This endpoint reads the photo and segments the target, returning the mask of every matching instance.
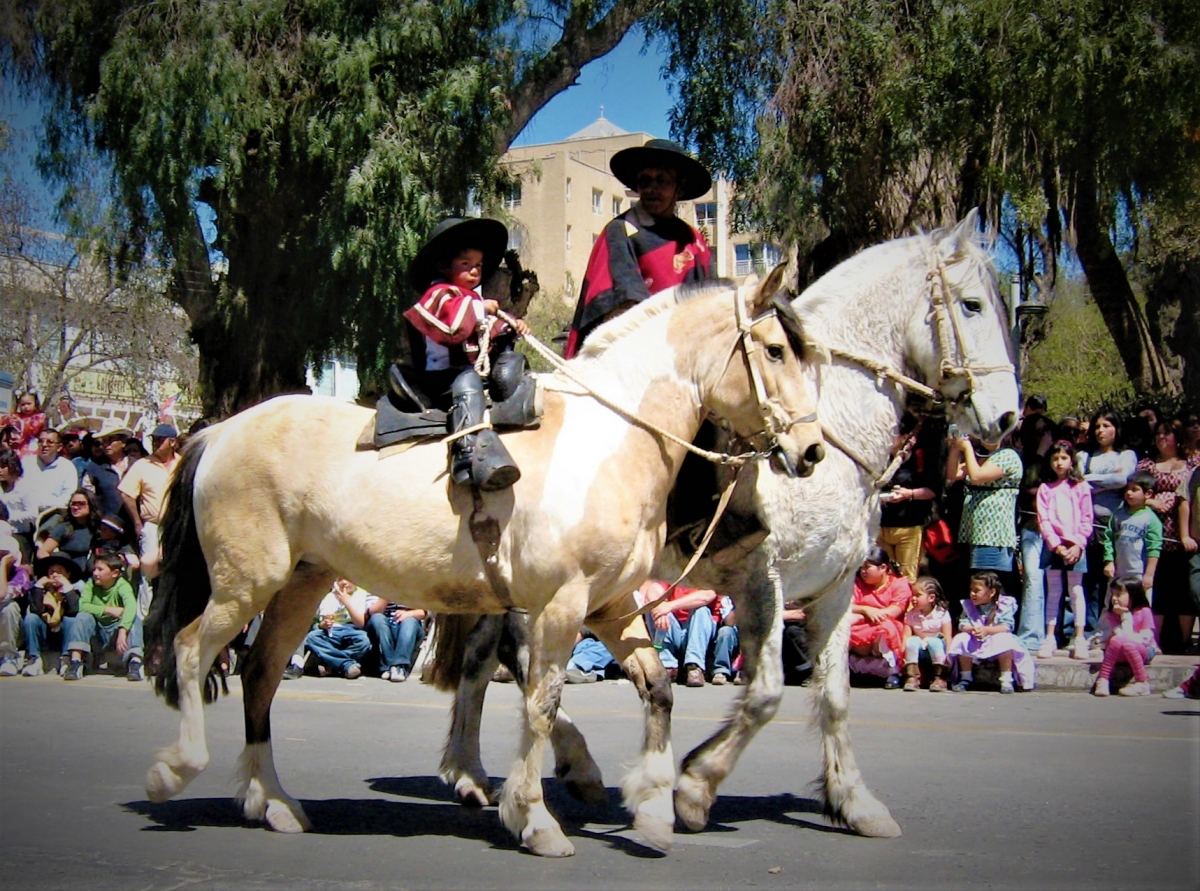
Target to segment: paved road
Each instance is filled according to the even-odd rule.
[[[155,806],[146,801],[140,784],[156,747],[174,740],[177,718],[142,685],[102,676],[70,684],[53,677],[0,679],[0,888],[232,888],[687,888],[908,887],[929,888],[1197,888],[1200,877],[1200,702],[1095,698],[1075,693],[929,695],[875,690],[854,691],[852,727],[863,772],[905,831],[899,840],[860,839],[826,823],[808,788],[820,765],[815,740],[806,728],[807,693],[789,689],[777,720],[762,732],[725,786],[706,833],[677,835],[676,848],[664,856],[642,846],[623,819],[616,788],[622,770],[641,740],[640,710],[630,685],[614,683],[568,687],[565,704],[587,735],[610,790],[610,809],[601,813],[575,803],[551,780],[547,796],[579,851],[574,858],[547,862],[517,850],[492,808],[476,812],[454,805],[435,773],[447,719],[448,698],[421,685],[308,678],[285,684],[273,710],[277,761],[284,783],[303,803],[316,828],[304,836],[283,836],[243,824],[230,796],[242,730],[239,693],[207,709],[212,763],[179,800]],[[677,758],[712,731],[737,689],[677,689],[674,738]],[[516,740],[516,691],[493,684],[484,723],[485,763],[495,777],[507,772]]]

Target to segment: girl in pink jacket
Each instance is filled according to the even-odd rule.
[[[1075,631],[1072,652],[1072,658],[1087,660],[1089,652],[1085,634],[1086,604],[1082,579],[1087,570],[1086,547],[1092,531],[1093,515],[1090,486],[1085,483],[1075,464],[1075,449],[1069,442],[1062,440],[1053,444],[1046,458],[1054,479],[1039,486],[1036,499],[1038,527],[1044,541],[1042,567],[1047,570],[1046,637],[1037,655],[1041,658],[1053,657],[1055,646],[1055,628],[1065,586],[1071,592]]]

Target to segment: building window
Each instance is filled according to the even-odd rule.
[[[698,228],[704,228],[710,232],[715,231],[717,216],[717,205],[715,202],[695,203],[696,220]]]
[[[621,208],[622,200],[619,196],[612,199],[612,215],[615,217],[621,213]]]
[[[509,209],[514,209],[521,206],[522,198],[522,185],[519,180],[509,186],[504,198],[504,206]]]
[[[572,188],[572,181],[570,177],[567,177],[565,184],[565,200],[569,203],[571,200]]]
[[[592,193],[592,211],[595,215],[601,213],[603,193],[599,190],[593,188]]]
[[[777,247],[769,243],[735,244],[735,252],[736,264],[735,275],[744,276],[753,272],[760,275],[767,273],[779,263],[781,254]]]
[[[565,241],[565,246],[568,251],[571,247],[571,243],[572,227],[569,225],[566,226]]]

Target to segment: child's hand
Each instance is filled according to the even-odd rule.
[[[1115,574],[1115,566],[1113,562],[1109,562],[1105,564],[1103,572],[1105,577],[1110,579],[1114,578]]]
[[[1154,583],[1154,575],[1151,573],[1142,575],[1142,583],[1148,597],[1150,596]]]
[[[485,299],[483,303],[485,314],[495,316],[498,312],[500,307],[498,301],[491,299]]]
[[[1191,553],[1195,553],[1200,547],[1195,539],[1185,533],[1181,537],[1182,544],[1186,552]]]
[[[531,330],[528,324],[523,319],[517,318],[513,318],[513,326],[519,335],[523,336],[527,336],[530,334]]]
[[[1065,563],[1071,565],[1077,564],[1082,555],[1082,548],[1076,544],[1072,544],[1066,547],[1062,556]]]

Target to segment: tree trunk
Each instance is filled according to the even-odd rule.
[[[1101,212],[1094,176],[1090,170],[1080,175],[1074,203],[1074,222],[1077,244],[1076,248],[1093,297],[1112,336],[1129,378],[1136,388],[1142,391],[1156,391],[1173,389],[1165,364],[1153,340],[1146,317],[1133,294],[1126,272],[1114,248]]]

